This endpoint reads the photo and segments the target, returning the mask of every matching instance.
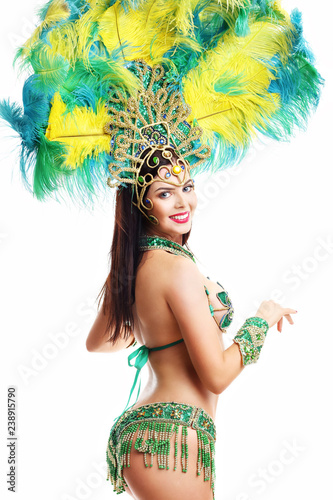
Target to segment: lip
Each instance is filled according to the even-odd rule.
[[[169,216],[169,218],[177,223],[185,223],[189,221],[190,213],[189,211],[185,212],[179,213],[172,215],[174,216]],[[173,217],[177,216],[186,215],[184,214],[188,214],[187,217],[181,220],[174,219]]]

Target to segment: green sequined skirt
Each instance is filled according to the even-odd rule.
[[[179,459],[182,472],[187,472],[188,462],[187,428],[190,427],[196,430],[198,442],[197,463],[197,476],[202,475],[205,482],[211,480],[211,486],[214,495],[215,471],[215,453],[216,427],[211,417],[201,408],[191,405],[174,402],[159,402],[140,406],[134,409],[127,410],[117,421],[111,429],[107,447],[106,456],[108,468],[107,480],[110,480],[116,493],[123,493],[127,485],[122,473],[124,467],[130,467],[130,455],[135,434],[138,431],[134,444],[136,450],[143,453],[145,467],[152,467],[154,456],[156,456],[157,466],[161,469],[170,469],[177,470]],[[174,457],[170,461],[170,440],[175,433]],[[148,439],[143,439],[148,430]],[[179,444],[179,433],[181,439]]]

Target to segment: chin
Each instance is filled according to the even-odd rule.
[[[184,224],[179,223],[175,223],[171,222],[171,223],[172,224],[168,223],[167,233],[168,232],[179,234],[185,234],[189,232],[192,226],[192,224],[191,219],[186,223],[182,223]]]

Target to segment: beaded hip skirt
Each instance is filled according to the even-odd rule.
[[[107,447],[106,455],[108,470],[107,480],[110,480],[116,493],[123,493],[127,485],[123,475],[123,467],[130,467],[130,455],[135,435],[138,430],[133,449],[143,453],[143,463],[145,467],[153,467],[153,457],[156,455],[157,467],[161,469],[170,469],[177,470],[179,459],[182,472],[187,473],[188,461],[187,429],[190,427],[196,430],[198,446],[197,451],[197,476],[202,475],[204,481],[210,481],[214,496],[215,470],[215,453],[216,427],[211,417],[201,408],[191,405],[174,402],[159,402],[144,405],[127,411],[121,415],[111,429]],[[170,457],[171,439],[175,433],[174,456],[171,463]],[[178,445],[180,433],[180,448]],[[146,434],[147,439],[143,439]]]

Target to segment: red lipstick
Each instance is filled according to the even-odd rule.
[[[172,219],[172,220],[178,223],[185,223],[189,221],[190,213],[188,212],[181,212],[183,213],[178,213],[168,217]]]

